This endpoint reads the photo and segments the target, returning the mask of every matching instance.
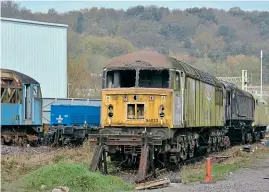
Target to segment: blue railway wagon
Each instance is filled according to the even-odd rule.
[[[51,105],[51,126],[63,125],[66,126],[82,126],[86,124],[90,126],[91,127],[98,127],[100,124],[100,106],[93,106],[73,105]]]

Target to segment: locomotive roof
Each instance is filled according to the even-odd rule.
[[[226,89],[233,90],[234,90],[238,93],[242,95],[245,95],[249,97],[254,99],[254,96],[250,93],[237,87],[236,85],[225,81],[221,81],[224,85],[226,88]]]
[[[122,55],[111,60],[105,67],[105,68],[110,69],[123,68],[127,69],[129,68],[133,69],[137,68],[141,68],[146,69],[144,68],[174,69],[178,69],[184,71],[186,75],[204,82],[213,85],[222,86],[221,82],[215,77],[208,73],[197,69],[190,65],[176,59],[172,57],[166,56],[157,52],[151,51],[136,51],[138,52],[134,52]]]
[[[26,84],[39,84],[39,82],[32,78],[24,74],[17,71],[12,70],[8,69],[4,69],[2,68],[0,69],[1,73],[1,77],[3,77],[3,73],[2,75],[3,71],[5,73],[10,73],[15,75],[21,83]]]

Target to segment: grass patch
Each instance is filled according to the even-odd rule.
[[[24,179],[24,187],[28,192],[35,191],[40,191],[40,186],[45,185],[48,189],[52,189],[59,186],[66,186],[73,192],[86,192],[90,191],[101,192],[123,191],[132,190],[133,188],[131,185],[127,184],[117,177],[108,175],[107,176],[97,173],[89,172],[87,166],[80,164],[59,163],[57,164],[44,166],[36,170],[29,173]]]
[[[267,147],[259,146],[257,150],[253,153],[248,153],[241,151],[240,152],[240,147],[235,147],[223,153],[223,155],[232,155],[231,157],[226,160],[222,162],[216,163],[212,162],[212,174],[214,181],[223,180],[226,176],[229,172],[233,172],[241,168],[246,168],[251,166],[254,161],[258,159],[262,159],[264,155],[268,155],[269,153],[269,147]],[[181,171],[180,174],[180,178],[182,179],[182,183],[187,183],[198,182],[203,181],[206,175],[206,163],[207,162],[203,161],[192,165],[184,166]]]
[[[88,167],[90,165],[94,149],[94,146],[87,144],[89,143],[84,143],[83,147],[75,148],[62,148],[49,150],[48,152],[43,152],[33,148],[34,153],[26,153],[7,155],[1,157],[1,191],[11,191],[10,186],[16,186],[14,191],[18,192],[17,191],[22,188],[21,182],[17,182],[27,174],[35,170],[36,170],[45,165],[51,165],[61,163],[78,164],[76,163],[82,164]]]

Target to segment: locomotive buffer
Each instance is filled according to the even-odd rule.
[[[100,172],[104,174],[108,174],[106,156],[107,158],[107,146],[115,145],[119,145],[119,141],[122,145],[126,145],[126,144],[135,146],[140,145],[141,147],[141,152],[138,173],[136,181],[138,183],[139,183],[144,181],[151,176],[156,177],[156,176],[153,157],[154,153],[153,137],[146,132],[143,132],[142,135],[132,135],[133,138],[135,138],[131,144],[130,141],[123,139],[126,137],[130,137],[130,135],[103,134],[97,135],[97,144],[92,160],[89,170],[93,172],[97,171],[99,169]]]

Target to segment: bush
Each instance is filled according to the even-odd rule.
[[[86,192],[90,191],[101,192],[124,191],[132,189],[132,186],[124,182],[119,178],[114,176],[104,175],[97,173],[89,172],[87,167],[83,165],[75,164],[65,164],[59,163],[61,164],[57,164],[44,166],[36,170],[31,172],[25,176],[24,181],[24,188],[28,191],[40,191],[41,186],[44,185],[46,186],[46,189],[51,189],[55,188],[59,186],[65,186],[69,188],[71,192]]]

